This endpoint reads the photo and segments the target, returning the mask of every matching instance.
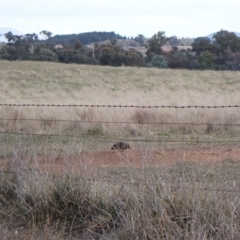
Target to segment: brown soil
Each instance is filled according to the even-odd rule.
[[[71,155],[62,153],[55,156],[51,156],[51,159],[45,156],[43,157],[40,155],[36,158],[29,160],[29,163],[35,163],[42,168],[51,172],[62,172],[69,167],[73,170],[79,171],[93,167],[127,167],[142,168],[158,166],[165,166],[177,163],[178,162],[193,162],[202,164],[229,163],[233,163],[235,164],[240,163],[240,148],[232,148],[222,147],[220,148],[213,148],[210,150],[203,149],[195,150],[163,150],[165,151],[134,150],[130,149],[122,151],[114,150],[109,150],[80,153],[76,155]],[[6,166],[7,160],[1,160],[0,165],[2,170]]]
[[[63,156],[59,156],[51,163],[42,163],[46,168],[52,167],[61,171],[68,165],[75,166],[75,169],[79,169],[80,165],[87,167],[130,167],[143,168],[157,166],[164,166],[173,164],[177,162],[194,162],[202,164],[209,163],[240,163],[240,149],[222,148],[218,148],[210,150],[192,150],[158,151],[154,151],[128,150],[122,151],[112,150],[98,151],[83,153],[78,154],[80,155],[68,156],[67,159]]]
[[[190,161],[202,163],[219,162],[228,160],[234,162],[240,162],[240,149],[236,149],[218,148],[220,149],[208,150],[190,150],[186,151],[182,150],[174,151],[145,151],[137,150],[115,151],[100,151],[89,153],[83,154],[82,158],[85,164],[90,164],[94,166],[104,165],[105,166],[126,166],[143,167],[147,167],[153,165],[162,165],[171,164],[175,163],[179,161]]]

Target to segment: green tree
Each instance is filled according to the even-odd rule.
[[[15,40],[15,38],[12,32],[10,30],[9,32],[4,34],[5,38],[8,40],[8,44],[13,43]]]
[[[7,37],[8,43],[6,43],[10,46],[14,47],[15,49],[13,57],[16,59],[28,60],[30,56],[30,55],[34,53],[34,49],[37,45],[38,41],[38,35],[34,33],[30,34],[28,33],[25,35],[13,35],[12,32],[9,32],[5,34],[6,39]],[[9,48],[8,47],[7,51],[13,50]]]
[[[225,50],[223,54],[224,59],[224,63],[225,67],[226,67],[230,70],[240,70],[240,51],[234,53],[229,49],[227,50]]]
[[[191,44],[192,46],[192,51],[197,53],[198,55],[202,52],[208,51],[210,52],[214,52],[212,53],[216,52],[216,48],[211,42],[211,40],[207,37],[199,37],[194,40],[195,41]]]
[[[79,50],[82,49],[83,46],[79,40],[76,40],[74,44],[73,43],[73,47],[75,50]]]
[[[153,35],[153,36],[148,42],[146,46],[148,48],[146,53],[147,57],[147,61],[149,61],[150,62],[153,56],[156,55],[162,55],[163,52],[162,47],[162,46],[168,42],[171,38],[169,38],[165,36],[165,32],[161,31],[159,31],[159,32]]]
[[[0,49],[0,59],[8,60],[10,61],[18,59],[16,57],[17,53],[16,55],[16,51],[15,47],[7,45],[4,46],[4,47]]]
[[[156,55],[152,58],[151,63],[150,65],[154,67],[163,68],[167,68],[168,66],[168,62],[166,58],[164,56],[160,55]]]
[[[145,62],[141,53],[138,52],[134,49],[129,49],[129,51],[126,51],[124,62],[125,65],[128,66],[136,66],[140,67],[145,65]]]
[[[210,52],[206,51],[201,53],[200,54],[198,57],[198,62],[200,63],[200,67],[203,69],[212,69],[214,66],[214,61],[216,58],[216,56]]]
[[[121,66],[123,64],[125,57],[125,50],[119,46],[117,45],[106,44],[98,45],[100,44],[95,44],[94,49],[93,47],[91,56],[95,61],[97,64],[100,63],[102,65]]]
[[[46,39],[47,40],[51,38],[52,37],[52,33],[48,31],[44,30],[39,33],[39,34],[43,35]]]
[[[31,58],[32,60],[45,61],[51,61],[56,62],[60,61],[58,59],[58,55],[51,50],[46,48],[41,48],[38,55],[36,55]]]
[[[82,54],[80,51],[71,49],[59,49],[61,50],[57,50],[56,53],[58,56],[59,61],[63,63],[69,63],[86,64],[90,64],[94,65],[95,63],[95,61],[93,59]]]
[[[38,35],[34,33],[31,34],[27,33],[27,34],[23,36],[23,38],[26,42],[30,43],[34,43],[34,42],[38,41]]]
[[[114,58],[112,62],[112,66],[122,66],[123,63],[125,58],[125,50],[119,46],[111,46],[112,49],[114,53]]]
[[[213,36],[214,43],[213,41],[213,44],[220,50],[218,51],[222,53],[226,50],[230,50],[233,52],[240,51],[240,38],[238,38],[234,32],[224,31],[226,30],[222,30],[218,32]]]
[[[72,44],[77,40],[79,40],[82,44],[87,45],[91,43],[98,43],[104,41],[109,40],[109,38],[116,39],[125,39],[125,36],[122,36],[112,31],[113,32],[98,32],[94,31],[96,32],[88,32],[77,34],[56,35],[53,36],[47,40],[53,44],[57,44],[65,42],[67,44]]]
[[[146,37],[142,34],[138,34],[134,39],[134,41],[138,42],[140,45],[141,46],[143,46],[146,39]]]
[[[112,63],[114,59],[114,51],[109,47],[105,47],[101,49],[100,58],[99,58],[101,66],[102,65],[112,65]]]
[[[171,68],[192,68],[191,65],[191,61],[192,63],[195,59],[195,54],[190,51],[191,50],[185,50],[183,49],[179,51],[171,51],[168,55],[167,53],[166,57],[168,61],[168,66]]]

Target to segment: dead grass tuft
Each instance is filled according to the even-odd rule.
[[[2,236],[13,237],[20,239],[42,238],[57,239],[103,239],[165,239],[174,237],[174,239],[202,239],[206,236],[210,239],[227,239],[231,235],[235,240],[240,237],[238,216],[240,205],[238,200],[240,190],[237,183],[233,191],[233,184],[232,177],[240,168],[226,162],[216,167],[185,162],[166,167],[141,170],[118,168],[104,168],[97,170],[88,169],[88,176],[73,173],[70,166],[59,175],[48,173],[38,167],[36,161],[30,168],[23,156],[10,162],[8,172],[1,172],[0,191],[0,200],[1,210],[0,215]]]
[[[137,110],[137,112],[136,110],[132,117],[133,121],[139,124],[142,124],[152,122],[156,122],[157,117],[153,114],[155,113],[150,113],[146,111],[141,110]]]

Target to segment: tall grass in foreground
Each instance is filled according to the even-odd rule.
[[[24,158],[14,157],[9,161],[7,171],[0,173],[0,235],[6,239],[151,239],[240,239],[240,191],[239,166],[227,163],[217,166],[203,165],[184,162],[166,167],[156,167],[142,170],[129,168],[119,168],[79,169],[79,174],[70,167],[60,174],[45,172],[39,167],[37,161],[29,167]],[[82,169],[86,174],[82,174]]]

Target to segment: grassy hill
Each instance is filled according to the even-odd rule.
[[[107,104],[175,104],[179,105],[188,104],[209,105],[220,104],[235,104],[239,103],[239,91],[240,89],[239,72],[217,71],[199,71],[160,69],[125,67],[110,67],[79,65],[74,64],[70,65],[65,64],[42,62],[16,62],[0,61],[0,69],[1,67],[0,77],[1,89],[0,102],[22,102],[29,103],[33,102],[52,103],[87,103],[92,104],[96,103]]]
[[[14,62],[0,61],[0,82],[1,86],[0,93],[0,103],[35,103],[54,104],[99,104],[144,105],[176,105],[180,106],[185,105],[234,105],[239,104],[240,79],[240,72],[216,71],[198,71],[143,68],[123,67],[109,67],[67,64],[40,62]],[[172,109],[157,109],[147,112],[159,121],[181,121],[225,123],[230,123],[237,122],[240,115],[238,109],[229,109],[225,110],[219,109],[197,109],[187,109],[183,111]],[[104,120],[104,119],[122,121],[135,119],[137,111],[136,109],[100,109],[89,113],[93,119]],[[53,118],[63,118],[74,119],[78,116],[75,110],[66,109],[62,111],[57,112]],[[38,110],[34,109],[33,112],[22,110],[26,116],[38,114]],[[54,111],[45,108],[44,113],[51,118]]]

